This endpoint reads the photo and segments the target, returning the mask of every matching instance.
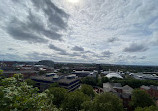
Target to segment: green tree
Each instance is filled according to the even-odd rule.
[[[89,85],[85,84],[82,84],[81,87],[80,91],[92,98],[96,95],[95,94],[93,90],[93,87]]]
[[[43,75],[46,74],[46,71],[44,71],[40,70],[39,73],[39,75]]]
[[[0,70],[0,75],[3,74],[3,70]]]
[[[87,101],[82,104],[83,110],[84,111],[123,111],[123,107],[122,102],[117,96],[110,93],[103,93],[103,94],[96,96],[93,101]]]
[[[25,81],[28,85],[35,86],[36,84],[36,82],[30,79],[26,79]]]
[[[81,110],[81,104],[86,101],[90,100],[90,98],[88,96],[83,93],[79,91],[73,91],[75,92],[70,92],[66,97],[62,106],[63,110],[66,111],[77,111]]]
[[[89,85],[96,86],[97,84],[96,78],[90,77],[84,77],[86,78],[82,78],[81,81],[83,84],[88,84]]]
[[[38,89],[28,85],[27,84],[26,82],[22,80],[22,76],[21,74],[17,74],[13,77],[2,79],[2,83],[0,87],[0,109],[3,111],[14,111],[12,110],[21,111],[52,111],[57,110],[53,104],[49,102],[49,98],[48,98],[46,93],[45,92],[41,93],[38,93]]]
[[[150,106],[150,107],[141,108],[141,107],[136,108],[135,111],[158,111],[158,107],[154,106]]]
[[[51,87],[53,88],[49,88],[49,92],[47,93],[48,97],[52,100],[53,104],[57,106],[59,108],[65,99],[68,92],[66,89],[58,87]]]
[[[3,70],[0,70],[0,85],[1,83],[1,79],[5,78],[4,77],[3,72]]]
[[[152,105],[156,105],[155,104],[153,100],[149,94],[143,90],[137,89],[135,89],[132,93],[132,95],[130,105],[135,109],[137,107],[143,107],[141,108],[147,107]]]
[[[102,77],[101,79],[102,83],[110,82],[108,81],[110,80],[106,77]]]
[[[55,83],[50,84],[49,88],[58,87],[59,87],[59,83],[55,82]]]

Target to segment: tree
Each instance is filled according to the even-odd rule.
[[[3,70],[0,70],[0,75],[3,74]]]
[[[48,87],[52,88],[55,87],[59,87],[59,83],[56,82],[49,85],[51,86]]]
[[[150,107],[141,108],[141,107],[136,108],[135,111],[158,111],[158,107],[154,106],[150,106]]]
[[[39,73],[39,75],[43,75],[46,74],[46,71],[40,70]]]
[[[66,111],[77,111],[81,110],[81,104],[86,101],[89,101],[90,99],[88,96],[83,93],[79,91],[73,91],[75,92],[70,92],[66,97],[62,106],[63,110]]]
[[[110,82],[108,81],[110,80],[106,77],[102,77],[101,79],[102,83]]]
[[[147,107],[152,105],[156,105],[155,104],[153,100],[149,94],[143,90],[137,89],[135,89],[132,93],[132,95],[130,105],[135,109],[137,107],[143,107],[141,108]]]
[[[0,83],[2,78],[3,79],[4,78],[3,71],[4,70],[0,70]]]
[[[86,78],[82,78],[81,81],[83,84],[88,84],[89,85],[96,86],[97,84],[96,79],[92,77],[84,77]]]
[[[3,111],[15,110],[18,111],[52,111],[57,110],[53,104],[49,102],[49,98],[48,98],[46,93],[45,92],[41,93],[38,93],[38,89],[28,85],[27,84],[24,80],[23,82],[22,76],[21,74],[17,74],[13,77],[2,79],[2,80],[0,88],[0,109]]]
[[[113,93],[103,93],[103,94],[96,96],[93,101],[87,101],[82,104],[83,108],[84,111],[123,111],[123,107],[122,102],[117,96],[112,94]]]
[[[93,87],[89,85],[83,84],[82,83],[80,91],[92,98],[95,96],[93,89]]]
[[[30,79],[26,79],[25,81],[28,85],[35,86],[36,84],[36,82]]]
[[[48,94],[47,93],[48,96],[52,101],[54,105],[55,105],[59,108],[65,99],[68,91],[66,89],[58,87],[52,87],[51,89],[50,87]]]

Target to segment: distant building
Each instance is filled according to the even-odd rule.
[[[72,74],[76,74],[76,76],[81,77],[88,77],[86,76],[90,75],[91,72],[89,71],[74,71],[76,72],[72,72]]]
[[[103,91],[106,92],[110,92],[116,95],[122,99],[123,100],[123,104],[124,108],[127,108],[128,110],[128,111],[132,110],[131,109],[129,105],[130,99],[131,101],[131,96],[133,89],[134,88],[129,87],[131,86],[126,85],[122,87],[123,86],[119,83],[103,83]]]
[[[5,77],[11,77],[15,74],[23,74],[24,79],[27,79],[31,77],[32,76],[36,76],[38,73],[38,71],[30,70],[24,70],[10,71],[5,71],[4,69],[3,74]]]
[[[158,98],[158,86],[156,86],[152,85],[148,86],[143,85],[139,88],[146,91],[149,95],[157,100]]]
[[[38,62],[37,61],[36,65],[44,65],[48,67],[53,67],[54,69],[54,62],[50,60],[42,60]]]
[[[105,76],[106,77],[110,79],[113,78],[118,78],[123,79],[123,78],[120,74],[116,73],[110,73]]]
[[[80,80],[76,75],[72,75],[64,76],[60,75],[60,76],[54,73],[48,73],[48,74],[40,76],[35,76],[31,77],[31,79],[37,82],[37,86],[39,87],[40,91],[44,91],[46,89],[50,86],[50,84],[54,83],[58,83],[60,87],[62,87],[66,89],[68,89],[68,91],[72,91],[77,89],[80,85]]]
[[[146,73],[147,74],[139,73],[130,73],[129,75],[134,78],[140,80],[158,80],[158,76],[156,74],[150,73],[152,74]]]
[[[96,77],[98,73],[97,71],[94,71],[92,72],[87,76],[90,77],[96,78]]]
[[[101,65],[100,64],[96,64],[96,69],[98,72],[99,75],[101,72]]]

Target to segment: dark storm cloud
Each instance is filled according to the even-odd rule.
[[[118,41],[120,40],[116,37],[111,37],[113,38],[109,38],[107,41],[107,42],[111,42],[112,43],[116,41]]]
[[[14,17],[9,24],[6,29],[7,29],[7,31],[14,39],[27,41],[32,43],[36,43],[36,42],[40,43],[44,43],[48,42],[48,39],[57,40],[62,40],[62,35],[58,32],[64,29],[65,30],[66,30],[67,24],[68,15],[62,10],[60,9],[51,2],[51,0],[32,0],[33,3],[36,8],[43,10],[45,18],[48,18],[47,22],[47,28],[45,27],[46,23],[44,23],[42,19],[34,13],[33,14],[30,8],[26,21],[19,20],[17,17]]]
[[[103,57],[106,57],[110,58],[113,53],[109,51],[105,51],[103,52],[102,53]]]
[[[76,46],[71,49],[74,51],[84,51],[84,48],[82,47]]]
[[[124,48],[124,50],[122,51],[127,52],[144,52],[148,50],[148,47],[147,46],[142,44],[133,43],[128,47]]]

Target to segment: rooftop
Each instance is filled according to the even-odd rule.
[[[123,77],[117,73],[110,73],[105,76],[108,78],[113,78],[114,77],[122,79]]]
[[[53,82],[65,83],[68,84],[76,80],[78,80],[78,78],[68,79],[65,76],[59,76],[59,75],[56,75],[56,76],[49,76],[49,77],[46,77],[45,75],[42,75],[42,76],[34,76],[30,78],[36,81],[50,82],[50,83],[53,83]],[[58,77],[57,77],[58,76]],[[55,80],[54,80],[55,79]]]

